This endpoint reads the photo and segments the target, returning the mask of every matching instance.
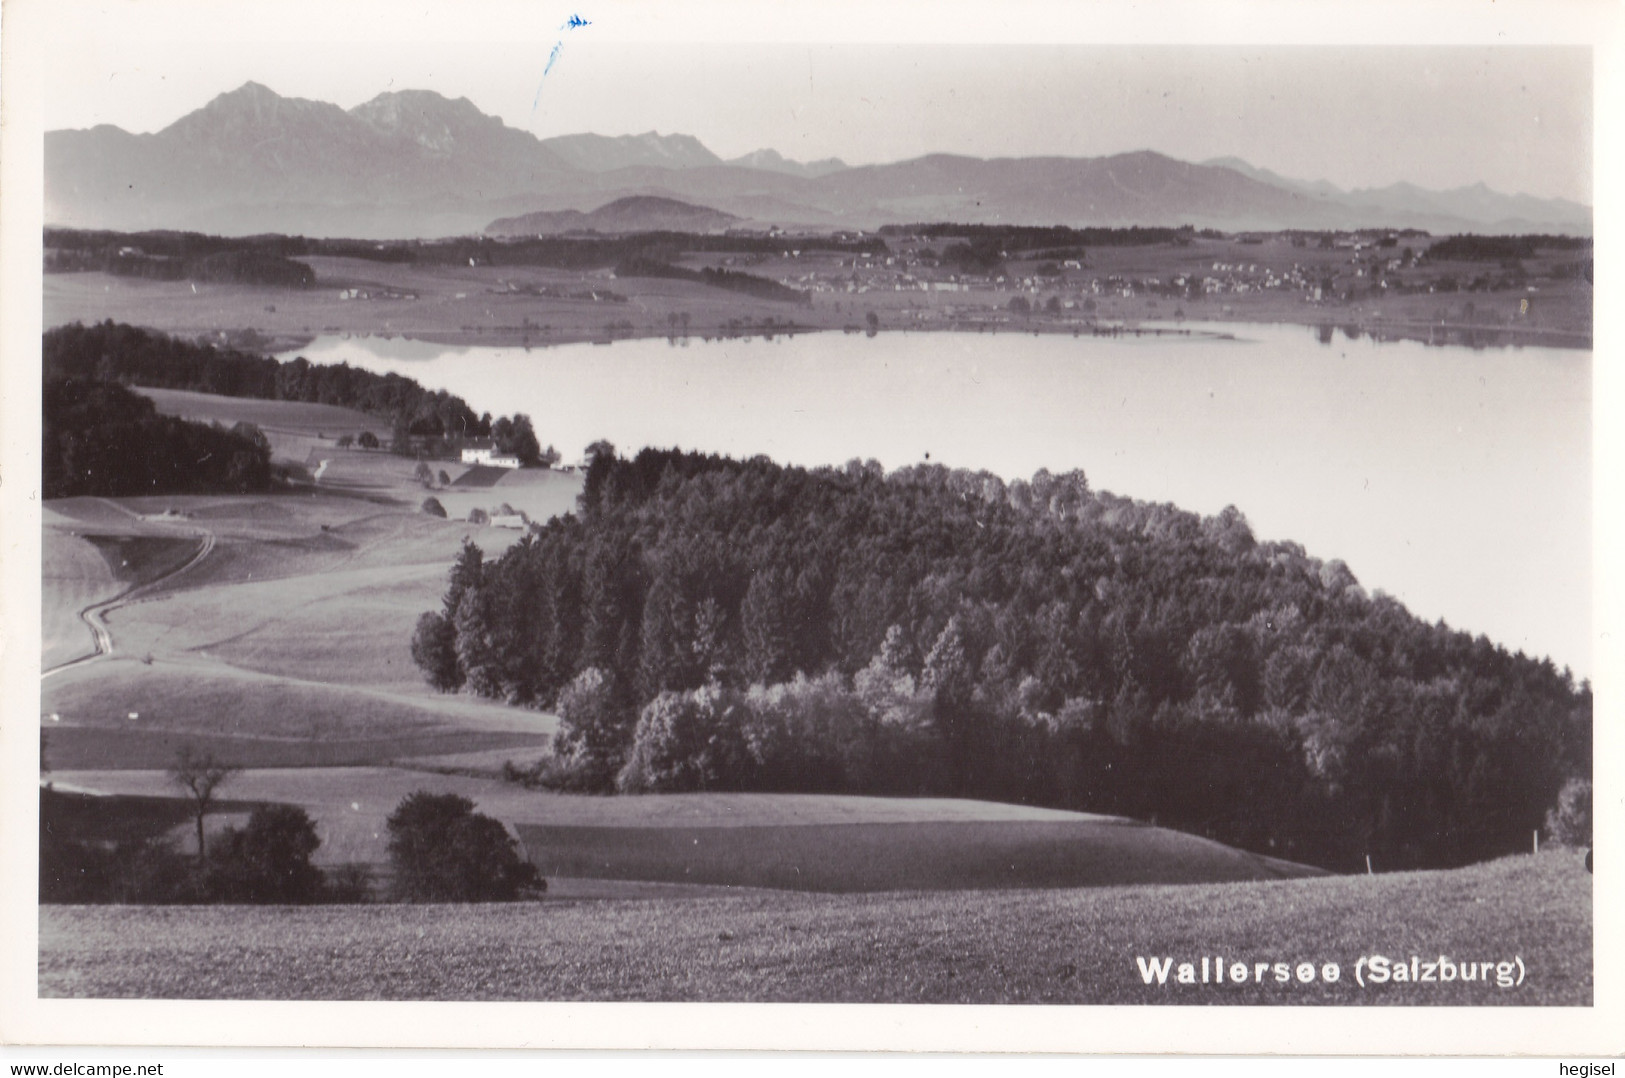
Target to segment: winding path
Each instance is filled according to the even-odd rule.
[[[143,593],[152,591],[196,567],[211,553],[216,544],[215,534],[207,529],[195,528],[191,532],[201,541],[198,550],[184,563],[153,579],[136,584],[113,597],[90,604],[79,611],[78,615],[88,628],[93,638],[94,651],[41,671],[42,680],[72,667],[101,659],[113,653],[114,647],[112,637],[105,616],[115,609],[139,600]],[[144,523],[154,523],[153,519],[136,513],[121,505],[102,499],[105,503]]]

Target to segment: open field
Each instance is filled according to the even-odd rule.
[[[114,575],[110,566],[94,545],[63,530],[42,547],[42,667],[48,669],[93,653],[93,639],[79,612],[87,607],[114,598],[129,586]]]
[[[1591,1005],[1592,882],[1575,853],[1559,851],[1444,872],[1185,886],[825,895],[767,892],[611,901],[553,899],[509,906],[254,908],[42,907],[39,994],[46,997],[488,1000],[645,1000],[1159,1004]],[[1227,962],[1339,964],[1338,981],[1278,982],[1272,972],[1243,984],[1144,984],[1136,957],[1199,963],[1204,955],[1223,955]],[[1523,985],[1503,989],[1496,980],[1358,985],[1356,960],[1373,954],[1453,963],[1522,961],[1527,972]]]
[[[595,797],[530,790],[486,775],[444,771],[438,758],[419,759],[399,749],[393,766],[258,768],[234,776],[222,791],[240,802],[293,802],[310,813],[324,842],[316,857],[323,864],[362,863],[387,871],[384,820],[404,796],[417,791],[460,794],[512,828],[530,858],[546,877],[825,891],[935,890],[1017,886],[1060,887],[1287,878],[1320,874],[1320,870],[1248,854],[1201,838],[1112,817],[971,800],[796,794],[701,794]],[[163,770],[56,770],[50,778],[62,789],[150,799],[176,795]],[[222,813],[211,820],[215,829],[240,821]]]
[[[44,523],[49,540],[42,546],[42,669],[48,669],[94,654],[94,639],[82,613],[153,583],[184,567],[199,552],[200,540],[195,534],[178,534],[176,530],[144,522],[137,513],[103,499],[63,499],[45,506]]]
[[[951,269],[913,257],[927,245],[893,238],[894,264],[810,251],[781,258],[713,256],[684,259],[686,267],[716,266],[764,277],[810,292],[810,304],[775,303],[679,279],[617,278],[607,270],[575,273],[531,266],[419,266],[323,256],[306,259],[318,276],[317,286],[303,292],[214,284],[146,281],[97,273],[47,274],[44,287],[45,325],[113,318],[188,336],[270,341],[278,348],[294,348],[320,334],[349,333],[411,337],[444,343],[534,346],[673,334],[686,317],[685,336],[740,336],[793,326],[803,330],[865,329],[872,312],[878,329],[1078,333],[1095,326],[1177,321],[1281,322],[1346,327],[1365,333],[1469,341],[1500,333],[1504,339],[1590,347],[1593,286],[1573,270],[1576,252],[1544,251],[1523,263],[1527,284],[1467,291],[1469,281],[1503,275],[1496,262],[1428,262],[1381,273],[1395,277],[1394,289],[1372,288],[1379,263],[1402,255],[1402,249],[1297,247],[1284,234],[1259,240],[1195,237],[1187,246],[1091,247],[1080,268],[1040,279],[1037,259],[1011,260],[996,281],[942,291]],[[1154,291],[1176,277],[1214,280],[1215,291],[1176,299]],[[1270,277],[1336,281],[1334,291],[1317,299],[1309,286],[1265,287]],[[349,289],[362,289],[373,299],[339,299]],[[1033,313],[1015,313],[1008,304],[1019,296]],[[1053,297],[1060,309],[1043,311]]]
[[[174,415],[199,422],[233,425],[239,422],[252,423],[267,432],[283,432],[305,436],[355,434],[367,429],[385,440],[390,434],[390,424],[380,418],[348,408],[319,403],[222,396],[174,389],[140,387],[139,392],[153,400],[160,414]]]
[[[314,467],[320,459],[361,450],[341,450],[335,443],[340,435],[356,436],[365,430],[386,441],[391,435],[390,424],[375,416],[337,406],[314,403],[228,397],[170,389],[140,387],[139,392],[153,400],[161,414],[178,416],[192,421],[233,426],[241,422],[257,426],[269,440],[275,457]]]
[[[501,750],[536,752],[552,731],[551,716],[430,689],[410,659],[409,640],[419,614],[439,605],[448,568],[466,537],[497,554],[518,538],[519,532],[433,518],[416,509],[426,492],[413,476],[415,461],[352,449],[334,453],[342,465],[311,487],[267,495],[56,499],[45,506],[43,594],[44,664],[40,713],[48,731],[50,764],[57,768],[163,768],[183,743],[207,749],[229,762],[260,767],[368,765],[401,757]],[[519,472],[490,487],[449,496],[485,506],[510,502],[540,520],[573,508],[581,477],[562,473]],[[163,405],[215,418],[267,418],[266,405],[285,423],[325,423],[330,414],[293,416],[305,407],[171,393]],[[93,658],[93,637],[80,612],[96,604],[112,653]]]
[[[1119,819],[1038,820],[1016,820],[731,827],[614,828],[520,824],[517,829],[531,859],[546,876],[630,879],[831,892],[1102,886],[1152,882],[1187,883],[1314,875],[1316,870],[1266,860],[1196,837]]]
[[[244,766],[332,766],[377,763],[405,755],[436,754],[495,747],[538,748],[552,731],[552,717],[458,697],[362,689],[257,674],[220,663],[189,664],[116,659],[80,665],[46,682],[41,706],[48,716],[52,768],[116,767],[134,769],[168,766],[181,743],[205,744],[226,762]]]

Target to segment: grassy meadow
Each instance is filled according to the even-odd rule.
[[[797,1001],[984,1003],[1388,1005],[1589,1005],[1592,1001],[1592,879],[1573,852],[1555,851],[1450,871],[1205,885],[851,894],[658,892],[621,900],[562,898],[502,906],[206,907],[42,907],[39,992],[42,997],[309,999]],[[1338,963],[1338,981],[1189,984],[1145,984],[1135,959],[1159,957],[1198,963],[1204,954],[1247,963]],[[1495,981],[1356,984],[1355,961],[1373,954],[1461,962],[1522,960],[1528,973],[1522,986],[1501,989]]]
[[[1120,818],[971,800],[802,794],[685,794],[602,797],[536,791],[500,780],[496,766],[482,770],[434,753],[434,733],[387,742],[318,738],[309,743],[310,760],[255,765],[228,780],[221,794],[246,803],[286,802],[302,806],[315,822],[322,844],[315,857],[319,864],[368,864],[380,877],[389,871],[385,819],[404,796],[417,791],[460,794],[508,826],[545,878],[821,891],[830,893],[1013,887],[1070,887],[1281,879],[1325,874],[1317,869],[1250,854],[1199,837]],[[62,789],[153,800],[177,795],[161,765],[138,770],[123,761],[98,768],[54,771],[50,778]],[[489,731],[486,758],[523,756],[539,737]],[[212,830],[243,822],[227,810],[210,817]],[[126,743],[124,761],[138,758],[142,745]],[[471,727],[447,739],[473,740]]]
[[[613,878],[832,892],[1103,886],[1155,882],[1227,881],[1315,875],[1317,870],[1261,858],[1193,836],[1120,819],[929,821],[914,822],[732,827],[574,827],[520,823],[516,829],[530,857],[545,876]]]
[[[94,544],[71,535],[64,529],[42,547],[42,587],[45,598],[42,604],[42,667],[47,669],[92,654],[94,650],[91,634],[78,613],[83,609],[115,597],[129,586],[118,578]]]
[[[383,453],[333,447],[342,408],[169,393],[159,405],[202,419],[265,423],[273,437],[326,438],[334,464],[315,485],[275,494],[55,500],[46,506],[42,583],[43,666],[49,671],[95,650],[81,612],[99,602],[113,643],[112,654],[55,670],[42,681],[40,713],[49,738],[48,763],[54,768],[166,768],[184,743],[203,748],[234,764],[257,767],[323,767],[377,764],[403,756],[538,748],[551,732],[551,717],[462,696],[445,696],[427,686],[410,658],[409,640],[419,614],[438,605],[448,567],[466,537],[497,553],[516,540],[519,532],[430,517],[417,508],[427,493],[414,476],[415,462]],[[447,496],[494,508],[506,501],[542,520],[573,507],[579,475],[521,472],[489,486]],[[448,462],[440,466],[460,475],[464,467]]]
[[[343,435],[357,436],[365,430],[382,440],[390,438],[391,428],[387,421],[355,410],[327,404],[228,397],[171,389],[144,387],[138,391],[154,401],[160,414],[178,416],[195,422],[218,423],[229,428],[241,422],[255,425],[266,435],[276,456],[304,462],[311,458],[344,452],[336,447],[336,439]]]

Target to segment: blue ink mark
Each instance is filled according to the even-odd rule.
[[[533,101],[532,114],[533,119],[539,105],[546,78],[560,57],[562,51],[563,43],[562,37],[554,45],[550,53],[542,74],[543,82],[539,83],[537,92]],[[560,34],[576,29],[593,25],[590,21],[577,14],[572,14],[569,18],[560,28]]]

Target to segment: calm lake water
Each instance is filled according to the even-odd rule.
[[[1294,539],[1316,557],[1344,559],[1367,588],[1385,591],[1428,620],[1439,619],[1589,675],[1591,588],[1591,352],[1537,347],[1476,350],[1349,338],[1340,331],[1326,344],[1308,327],[1223,326],[1238,339],[950,334],[804,335],[789,339],[671,343],[662,339],[533,349],[442,346],[376,338],[322,338],[297,353],[314,361],[398,372],[462,396],[477,411],[530,414],[541,438],[573,461],[595,439],[608,438],[625,454],[644,446],[676,446],[809,465],[875,458],[889,468],[925,460],[1013,477],[1081,467],[1095,488],[1209,513],[1234,503],[1261,539]]]

